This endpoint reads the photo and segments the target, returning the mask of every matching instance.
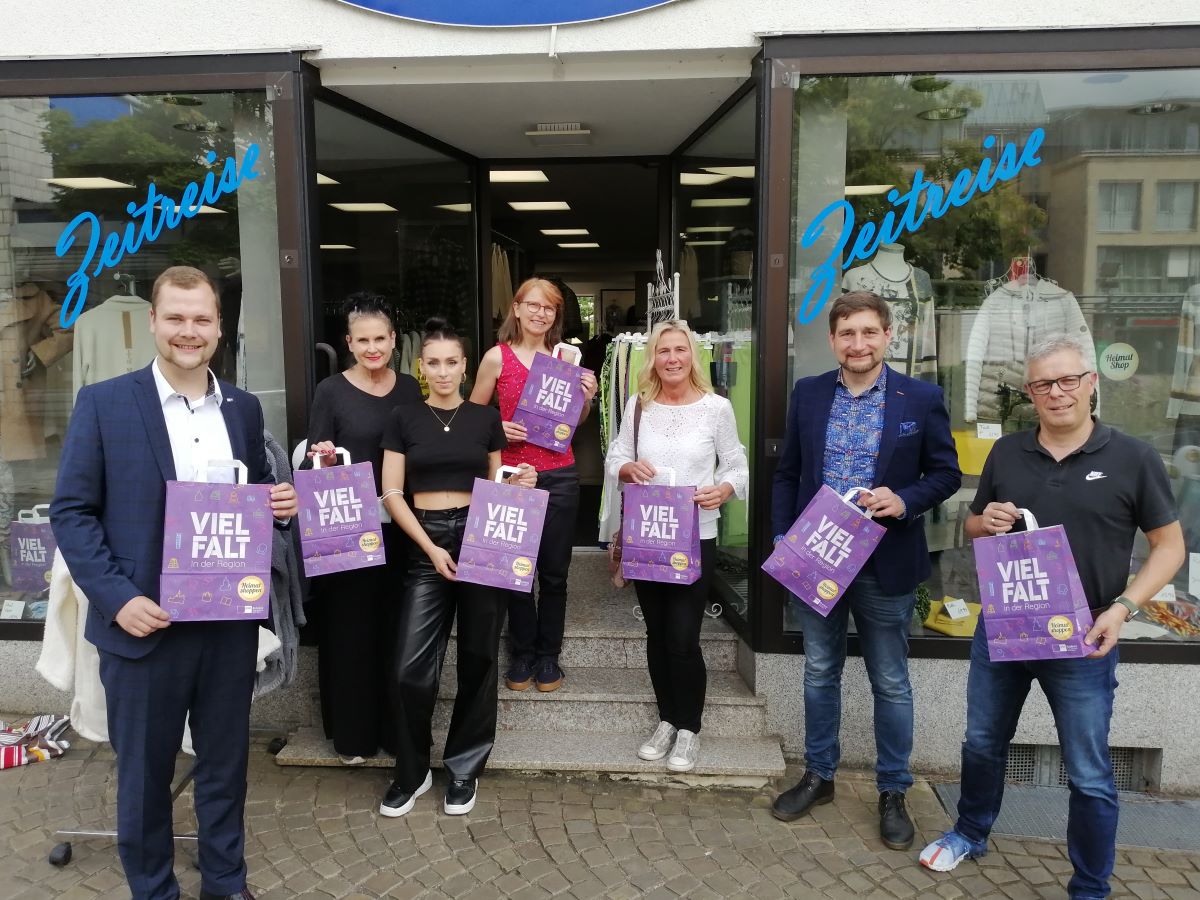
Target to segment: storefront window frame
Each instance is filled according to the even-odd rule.
[[[761,102],[761,161],[765,174],[758,182],[760,219],[756,324],[760,335],[786,335],[789,325],[789,280],[792,237],[790,215],[793,112],[791,78],[809,76],[992,72],[1037,74],[1064,71],[1117,71],[1135,69],[1188,69],[1200,67],[1200,26],[1134,28],[841,34],[767,37],[763,40]],[[760,364],[752,463],[758,475],[753,487],[751,547],[768,547],[767,525],[761,511],[769,507],[773,473],[785,434],[788,384],[767,374],[787,372],[787,343],[783,340],[762,340],[757,351]],[[803,653],[803,635],[784,632],[785,590],[757,569],[751,585],[752,649],[767,653]],[[1121,643],[1121,658],[1126,663],[1200,664],[1200,642],[1143,642]],[[968,659],[971,641],[963,638],[915,636],[909,639],[911,658]],[[853,634],[848,637],[849,654],[861,655],[860,640]]]
[[[307,177],[313,162],[304,155],[311,146],[311,97],[318,80],[315,68],[304,62],[299,52],[186,56],[0,61],[0,98],[240,91],[265,91],[272,97],[281,303],[288,447],[303,432],[312,391],[311,315],[309,299],[313,293],[314,235],[310,235],[308,205],[313,200]],[[45,622],[0,620],[0,640],[41,641]]]

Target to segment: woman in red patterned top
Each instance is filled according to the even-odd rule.
[[[536,604],[533,593],[509,592],[509,633],[512,649],[506,684],[512,690],[523,691],[535,683],[541,692],[553,691],[560,687],[565,676],[558,662],[565,626],[567,580],[579,501],[579,481],[572,450],[557,452],[526,443],[526,428],[511,421],[531,366],[538,353],[550,354],[563,335],[563,296],[552,282],[537,277],[526,280],[515,293],[512,306],[498,333],[498,344],[483,355],[470,400],[486,405],[497,394],[508,447],[501,455],[505,465],[531,464],[538,471],[538,487],[551,493],[538,558],[538,596]],[[584,373],[580,382],[587,401],[582,412],[585,419],[598,387],[595,375]]]

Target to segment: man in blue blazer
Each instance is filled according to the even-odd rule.
[[[208,460],[238,459],[246,463],[250,482],[270,485],[261,406],[254,396],[215,379],[208,366],[220,339],[220,309],[213,283],[203,272],[186,266],[167,269],[153,284],[149,325],[158,353],[151,366],[80,390],[65,439],[51,515],[54,534],[72,575],[90,602],[84,635],[99,649],[101,679],[106,691],[109,733],[118,761],[118,848],[134,900],[171,900],[180,896],[173,867],[171,783],[187,717],[195,751],[195,799],[203,898],[247,898],[243,816],[248,755],[249,710],[257,656],[257,622],[172,622],[158,604],[167,480],[207,480]],[[296,514],[295,490],[288,483],[271,487],[272,511],[278,523]]]
[[[940,388],[891,370],[883,361],[891,336],[891,311],[886,301],[870,292],[851,292],[834,301],[829,312],[830,345],[840,368],[796,383],[791,398],[784,446],[773,484],[773,528],[778,542],[824,483],[841,494],[856,486],[873,490],[857,499],[887,530],[875,552],[827,618],[800,603],[805,653],[804,675],[806,772],[800,783],[775,799],[774,816],[788,822],[833,799],[835,774],[840,756],[841,677],[845,659],[848,615],[853,614],[873,692],[881,838],[892,849],[909,849],[915,832],[903,798],[913,781],[909,766],[913,737],[913,702],[907,662],[909,630],[917,585],[931,573],[923,525],[923,515],[952,495],[961,485],[961,473]]]

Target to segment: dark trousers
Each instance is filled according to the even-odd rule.
[[[421,550],[413,546],[397,619],[398,637],[395,662],[396,676],[392,684],[393,704],[397,721],[397,747],[394,783],[408,792],[420,786],[429,768],[433,716],[446,641],[457,609],[457,691],[444,754],[444,766],[450,779],[478,778],[494,745],[497,716],[497,656],[505,599],[503,590],[445,579]],[[468,507],[441,511],[414,510],[429,538],[457,559],[467,519]]]
[[[707,672],[700,645],[700,635],[715,562],[716,540],[701,540],[701,577],[689,585],[672,584],[635,580],[634,586],[644,618],[647,634],[647,664],[661,719],[677,728],[699,733],[705,701]]]
[[[537,487],[549,491],[548,507],[537,560],[538,592],[536,603],[533,592],[508,592],[509,633],[513,658],[521,657],[531,662],[545,658],[557,660],[561,652],[565,627],[568,575],[572,554],[579,501],[579,480],[575,465],[538,473]]]
[[[195,754],[194,804],[199,836],[198,851],[203,891],[221,895],[237,894],[246,884],[243,817],[247,782],[249,717],[257,651],[257,622],[174,623],[167,627],[155,649],[140,659],[130,659],[100,650],[100,677],[106,692],[109,734],[117,759],[118,791],[118,848],[133,900],[176,900],[180,890],[172,869],[174,856],[171,790],[185,722],[189,721]]]
[[[394,721],[387,702],[387,685],[393,665],[396,608],[399,604],[398,587],[402,584],[406,567],[407,540],[397,525],[385,522],[382,527],[387,564],[319,577],[317,588],[320,598],[319,677],[322,712],[327,737],[332,738],[336,752],[346,756],[374,756],[381,746],[387,753],[395,753]]]

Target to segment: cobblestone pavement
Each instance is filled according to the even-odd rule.
[[[996,840],[988,857],[937,877],[915,865],[916,851],[949,824],[928,784],[920,781],[909,794],[919,839],[911,852],[888,851],[878,839],[873,782],[861,773],[840,775],[836,803],[818,808],[812,818],[788,826],[773,819],[768,808],[775,791],[692,789],[611,780],[494,774],[482,780],[477,808],[465,818],[441,813],[441,778],[407,818],[383,819],[374,812],[389,777],[384,770],[278,768],[258,741],[252,755],[247,813],[249,881],[260,900],[301,896],[318,898],[407,897],[453,898],[648,897],[960,898],[1010,900],[1062,897],[1070,869],[1062,844],[1037,840]],[[128,898],[114,846],[103,839],[75,843],[73,862],[60,870],[46,862],[56,827],[104,827],[113,820],[115,789],[111,750],[81,741],[62,759],[0,773],[0,898]],[[1144,898],[1200,898],[1200,854],[1119,850],[1114,895]],[[183,851],[176,866],[185,897],[199,895],[199,877]],[[191,831],[190,801],[178,803],[178,831]],[[789,786],[799,772],[790,770],[784,786]]]

